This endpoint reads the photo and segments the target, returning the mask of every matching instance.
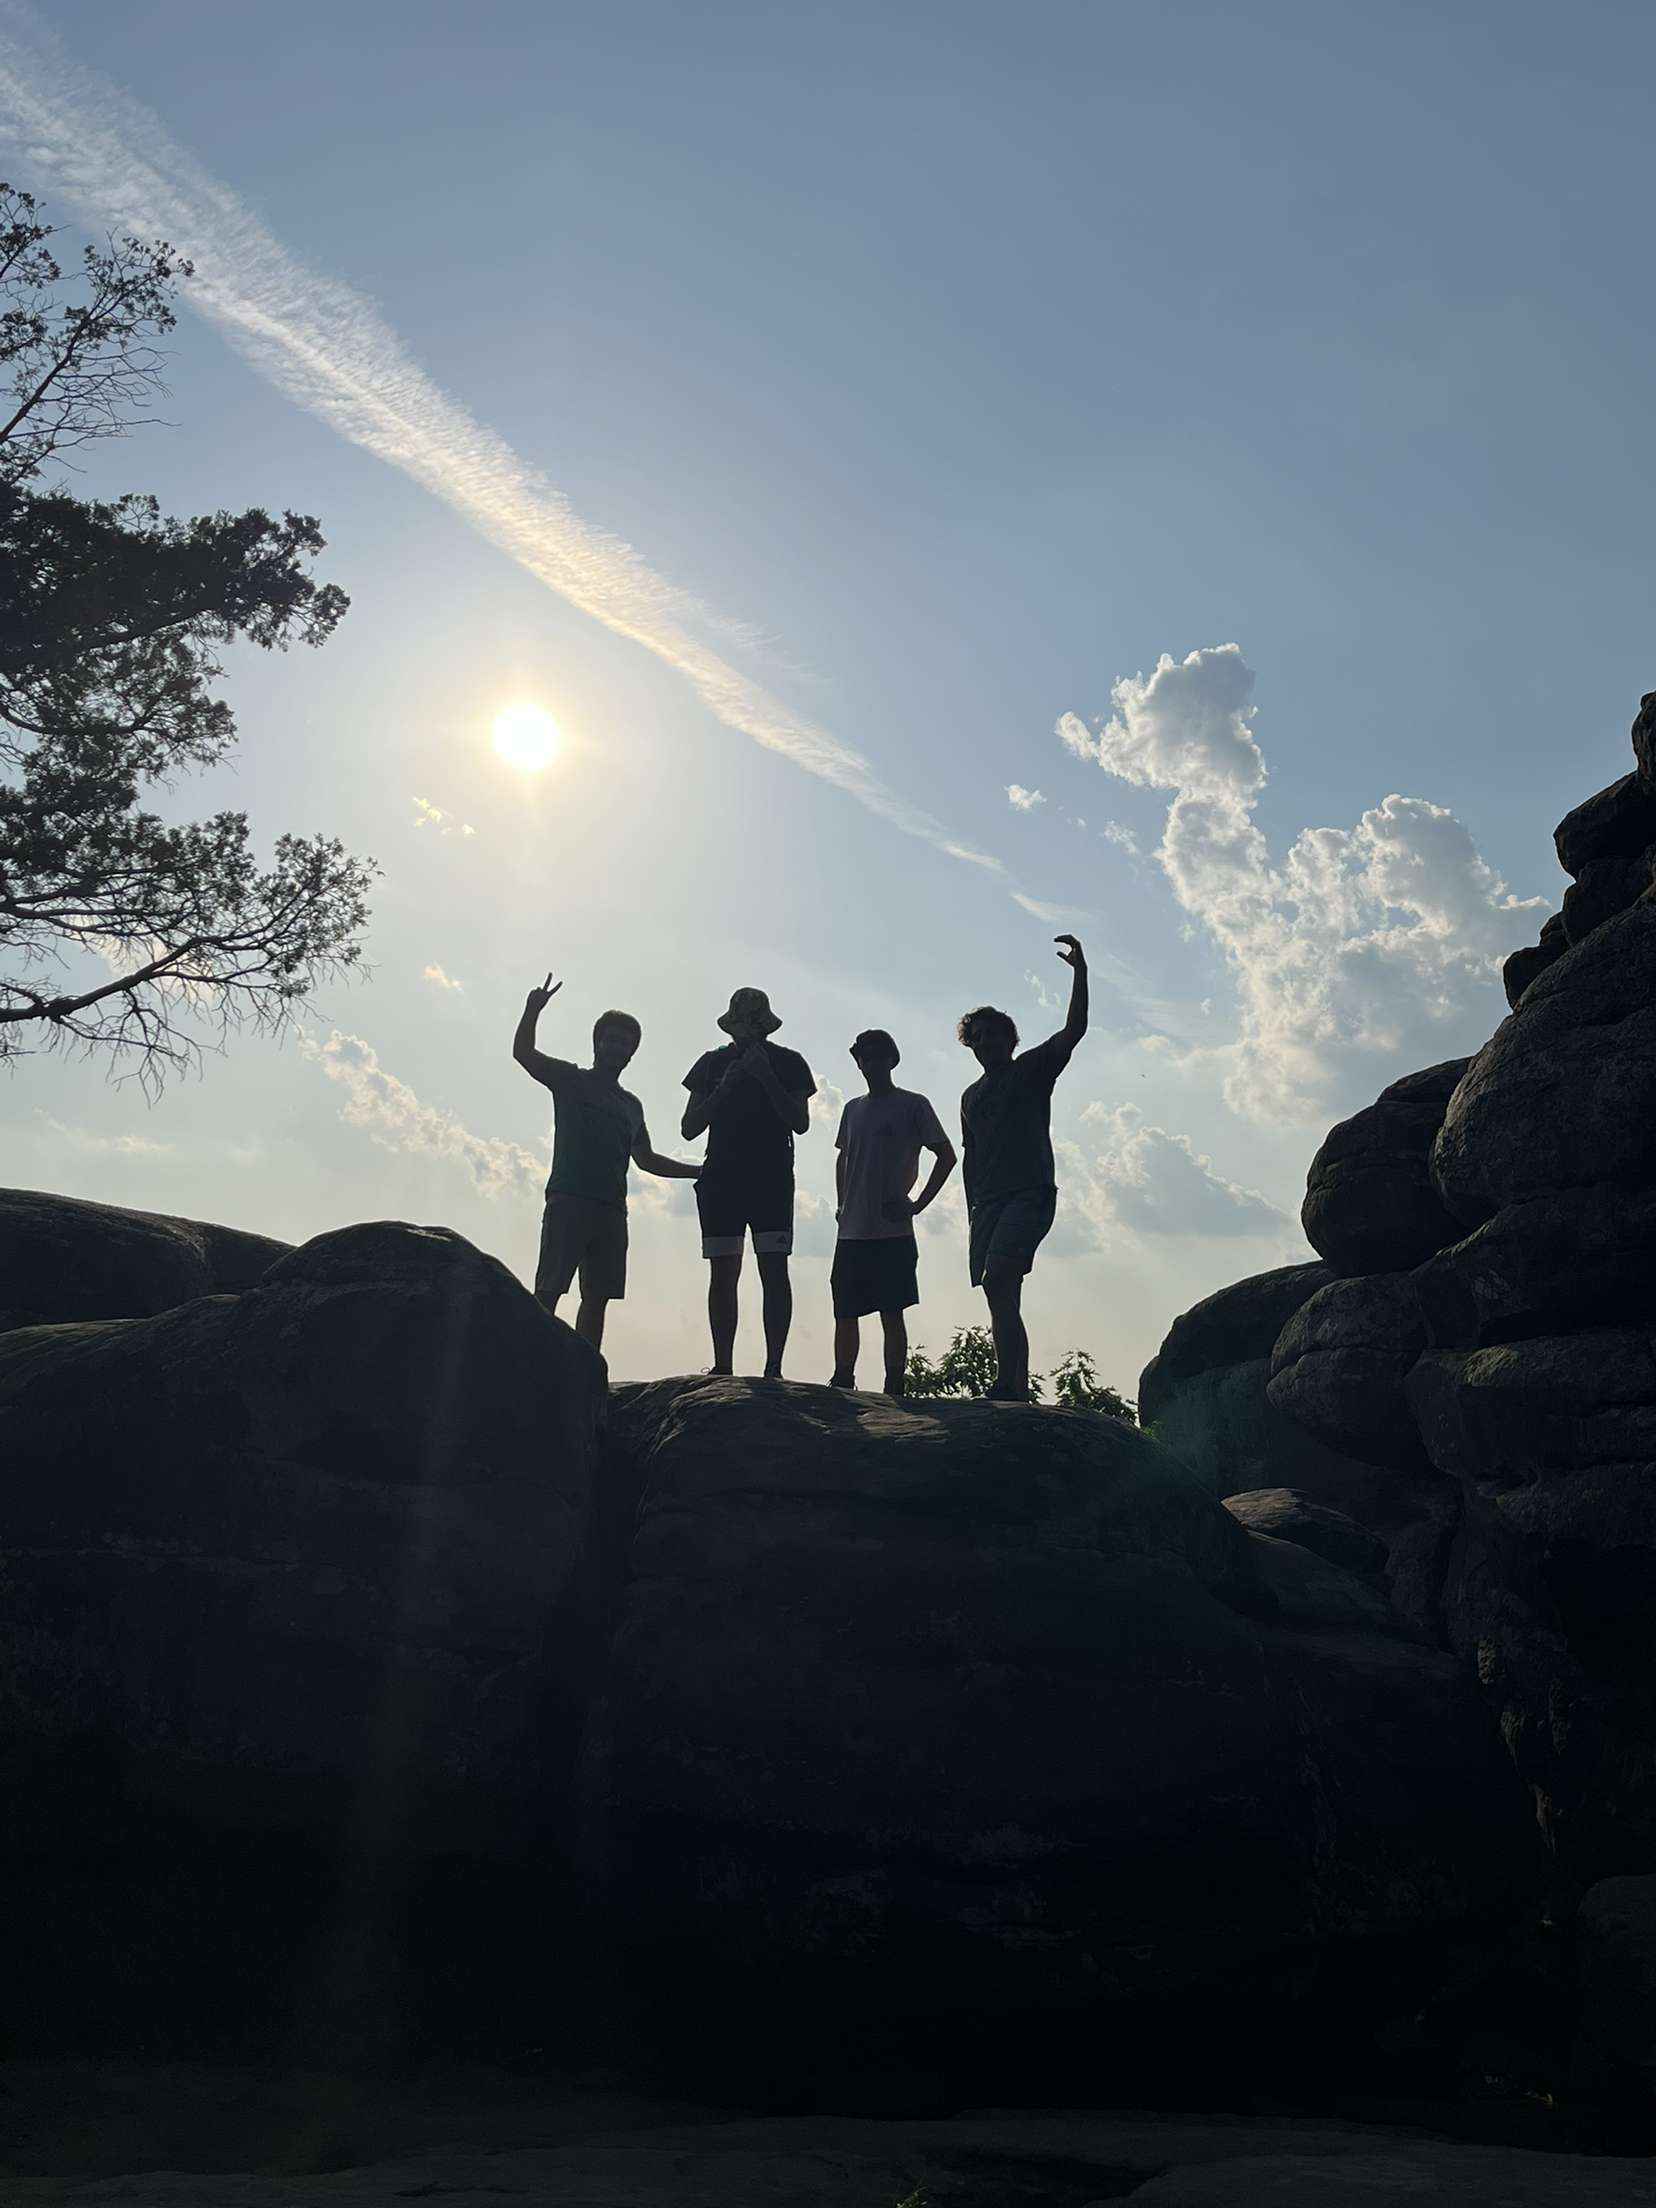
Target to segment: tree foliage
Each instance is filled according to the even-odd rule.
[[[172,521],[146,496],[89,502],[40,477],[74,450],[132,427],[161,388],[156,338],[173,328],[172,291],[191,271],[167,246],[126,237],[86,251],[77,284],[66,278],[32,196],[0,183],[0,368],[11,393],[0,433],[0,1057],[67,1042],[105,1051],[150,1084],[197,1053],[203,1022],[279,1026],[323,978],[358,963],[372,866],[327,837],[282,835],[267,862],[255,856],[245,813],[227,810],[197,824],[173,825],[143,803],[148,792],[225,757],[237,736],[229,704],[214,695],[222,647],[241,639],[268,650],[325,643],[348,606],[344,592],[306,572],[325,543],[312,516],[257,510]]]
[[[921,1347],[911,1349],[906,1371],[906,1393],[921,1397],[986,1398],[995,1381],[997,1369],[992,1337],[986,1326],[956,1328],[950,1343],[939,1359],[933,1361]],[[1099,1376],[1095,1361],[1087,1352],[1076,1348],[1060,1359],[1049,1379],[1038,1372],[1030,1375],[1031,1400],[1044,1402],[1048,1385],[1056,1406],[1091,1411],[1137,1424],[1136,1407]]]

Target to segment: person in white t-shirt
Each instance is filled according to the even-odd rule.
[[[885,1390],[894,1397],[902,1395],[908,1355],[906,1311],[918,1303],[917,1246],[912,1221],[938,1196],[958,1158],[928,1099],[895,1087],[891,1076],[901,1057],[897,1044],[887,1032],[869,1029],[856,1038],[849,1052],[865,1080],[868,1093],[845,1104],[836,1138],[838,1240],[831,1279],[835,1325],[833,1386],[854,1388],[862,1316],[878,1311],[883,1328]],[[913,1195],[922,1150],[934,1153],[934,1166],[918,1196]]]

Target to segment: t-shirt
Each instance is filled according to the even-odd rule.
[[[963,1179],[968,1206],[1017,1194],[1055,1188],[1056,1178],[1050,1131],[1051,1090],[1073,1054],[1074,1045],[1061,1034],[1013,1058],[1004,1068],[982,1074],[962,1095]]]
[[[543,1057],[544,1079],[554,1098],[555,1133],[552,1166],[546,1186],[546,1195],[567,1194],[626,1208],[628,1163],[646,1124],[640,1100],[613,1080],[566,1061]]]
[[[885,1208],[888,1201],[908,1195],[915,1184],[922,1147],[939,1150],[949,1146],[931,1103],[919,1094],[894,1088],[889,1094],[854,1097],[844,1107],[835,1142],[846,1158],[838,1234],[841,1242],[909,1238],[915,1231],[910,1217],[889,1218]]]
[[[794,1136],[757,1078],[745,1072],[737,1077],[719,1100],[709,1121],[706,1161],[708,1171],[791,1170]],[[814,1078],[804,1059],[793,1050],[765,1041],[762,1046],[783,1092],[807,1098],[816,1091]],[[695,1096],[714,1089],[745,1047],[733,1043],[703,1054],[685,1076],[683,1086]]]

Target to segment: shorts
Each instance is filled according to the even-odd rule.
[[[741,1255],[750,1230],[756,1256],[791,1255],[793,1238],[794,1182],[790,1163],[783,1171],[742,1175],[702,1173],[695,1185],[704,1259]]]
[[[567,1291],[578,1270],[583,1299],[614,1300],[625,1296],[628,1238],[627,1214],[624,1207],[556,1191],[546,1197],[534,1293],[548,1307]]]
[[[1026,1274],[1031,1270],[1035,1253],[1055,1221],[1056,1188],[1037,1188],[981,1201],[970,1208],[969,1275],[972,1286],[981,1286],[987,1272]]]
[[[917,1272],[918,1255],[916,1238],[908,1236],[843,1240],[837,1243],[831,1277],[834,1318],[838,1319],[858,1318],[869,1314],[903,1311],[919,1303]]]

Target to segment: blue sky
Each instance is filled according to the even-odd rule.
[[[965,863],[722,722],[683,674],[550,590],[430,486],[384,464],[244,351],[222,311],[182,322],[171,370],[173,422],[100,453],[87,488],[152,487],[176,511],[264,502],[317,512],[354,611],[324,653],[234,661],[240,764],[172,795],[181,810],[244,802],[265,832],[327,826],[383,862],[368,980],[318,1006],[309,1050],[248,1039],[152,1107],[71,1059],[25,1064],[0,1087],[10,1178],[305,1235],[354,1216],[447,1221],[528,1271],[547,1114],[506,1053],[522,991],[550,965],[568,977],[542,1041],[574,1051],[594,1011],[618,1001],[646,1022],[636,1079],[659,1144],[675,1146],[680,1079],[735,984],[766,985],[820,1077],[849,1089],[848,1037],[884,1023],[946,1117],[970,1067],[951,1035],[967,1003],[1005,1001],[1034,1038],[1057,1019],[1053,926],[1074,924],[1095,956],[1095,1034],[1061,1091],[1066,1204],[1029,1296],[1038,1358],[1080,1341],[1127,1385],[1175,1312],[1225,1280],[1302,1253],[1292,1215],[1322,1128],[1400,1073],[1478,1044],[1504,1010],[1492,970],[1557,901],[1551,823],[1627,765],[1626,726],[1651,674],[1646,141],[1656,23],[1635,7],[1071,7],[868,10],[111,6],[62,0],[52,20],[0,6],[5,167],[72,223],[153,206],[136,160],[197,162],[302,268],[368,299],[435,388],[700,606],[686,633],[1006,872]],[[682,1192],[635,1211],[634,1289],[610,1336],[621,1373],[701,1362],[700,1263]],[[492,714],[520,696],[551,710],[568,739],[557,766],[530,784],[491,754]],[[957,1218],[924,1237],[922,1337],[973,1315]],[[825,1358],[828,1219],[802,1221],[796,1373]],[[801,1144],[806,1193],[829,1188],[828,1123]],[[218,201],[210,242],[233,268],[238,247]]]

